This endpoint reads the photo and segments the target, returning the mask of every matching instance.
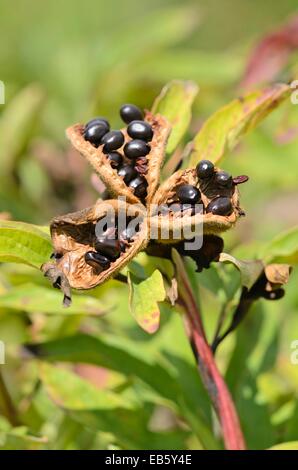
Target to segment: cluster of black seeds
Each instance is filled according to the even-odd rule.
[[[132,219],[128,219],[126,228],[119,232],[118,228],[117,219],[114,227],[109,227],[100,234],[94,237],[94,250],[85,253],[85,262],[93,268],[96,274],[98,274],[110,268],[111,264],[121,256],[131,244],[134,237],[140,229],[138,224],[135,228],[134,224],[129,224]]]
[[[196,168],[196,172],[198,179],[198,185],[203,184],[211,189],[213,194],[217,194],[211,200],[205,208],[204,206],[200,189],[196,186],[188,184],[181,184],[176,189],[175,200],[170,204],[162,208],[159,213],[163,215],[168,212],[173,213],[179,213],[188,211],[188,215],[194,215],[198,213],[210,213],[223,216],[229,216],[233,210],[231,199],[233,192],[233,187],[238,184],[244,183],[248,180],[248,176],[239,176],[234,178],[228,173],[224,171],[216,171],[213,163],[208,160],[201,160]],[[200,205],[198,208],[196,205]]]
[[[147,188],[148,184],[144,175],[147,173],[147,156],[151,149],[149,143],[153,137],[153,132],[152,128],[148,122],[144,121],[144,114],[138,107],[132,104],[124,104],[120,109],[120,115],[122,119],[127,125],[127,134],[131,139],[123,146],[125,139],[123,133],[119,130],[110,130],[110,124],[106,119],[99,117],[91,120],[85,125],[84,134],[84,138],[96,147],[103,145],[103,151],[106,155],[113,169],[115,169],[120,177],[122,177],[126,185],[131,188],[136,196],[144,200],[147,194]]]

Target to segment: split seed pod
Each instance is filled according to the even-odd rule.
[[[162,214],[156,215],[151,211],[150,221],[151,229],[158,230],[158,233],[162,233],[167,228],[171,237],[181,226],[181,221],[183,224],[183,228],[194,230],[196,226],[203,223],[203,234],[218,234],[231,228],[243,212],[239,205],[239,192],[235,183],[229,188],[218,188],[213,182],[212,178],[207,181],[199,180],[195,169],[186,169],[177,171],[162,184],[153,199],[153,211],[155,210],[154,205],[157,206],[167,205],[177,201],[176,192],[180,185],[188,184],[196,187],[200,190],[202,202],[205,208],[208,206],[209,202],[219,196],[227,197],[231,200],[232,209],[231,213],[225,216],[208,213],[191,215],[191,211],[180,212],[176,212],[170,216],[164,217]],[[160,242],[169,242],[161,238]],[[220,171],[217,167],[214,172]]]
[[[125,196],[129,203],[139,203],[140,199],[134,195],[133,189],[126,185],[122,177],[118,175],[116,170],[112,168],[106,154],[103,151],[103,144],[97,148],[84,139],[84,126],[80,123],[66,129],[66,134],[72,144],[89,162],[93,167],[107,187],[108,191],[111,196],[116,197],[120,195]],[[149,143],[151,149],[149,154],[145,157],[147,161],[147,172],[143,175],[148,183],[146,203],[150,203],[159,183],[160,171],[164,157],[167,140],[170,132],[170,126],[167,120],[159,114],[154,115],[147,110],[144,120],[151,125],[153,132],[153,140]],[[121,130],[125,138],[123,147],[117,150],[123,155],[123,148],[125,144],[130,140],[125,128]]]
[[[145,248],[147,244],[147,221],[143,206],[141,204],[132,206],[122,201],[113,200],[105,201],[100,200],[93,206],[84,210],[59,217],[54,218],[50,226],[52,239],[55,252],[55,261],[47,263],[42,266],[42,270],[46,276],[51,278],[52,282],[57,284],[57,277],[62,274],[67,279],[70,286],[76,289],[90,289],[100,284],[118,273],[137,253]],[[93,267],[86,263],[85,258],[86,253],[95,251],[95,245],[97,240],[96,227],[97,222],[101,220],[105,217],[110,217],[111,209],[118,220],[121,213],[129,218],[137,218],[139,225],[139,230],[131,241],[123,240],[121,245],[126,248],[115,261],[111,262],[109,268],[98,273]]]

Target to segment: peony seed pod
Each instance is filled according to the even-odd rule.
[[[126,197],[129,203],[139,203],[140,199],[134,194],[134,190],[126,185],[122,177],[118,175],[116,170],[112,168],[107,156],[103,151],[103,144],[96,148],[89,142],[84,139],[84,126],[80,124],[76,124],[66,130],[66,134],[72,144],[90,163],[106,185],[109,192],[113,197],[121,195]],[[148,183],[147,194],[145,201],[146,204],[150,203],[159,183],[160,170],[165,154],[166,145],[170,131],[170,125],[166,119],[160,115],[154,115],[147,110],[144,120],[151,126],[153,133],[153,137],[150,143],[150,152],[146,155],[147,163],[147,171],[144,175]],[[122,131],[125,139],[124,145],[130,141],[125,127]],[[132,162],[124,156],[123,147],[116,150],[127,160],[126,163]]]

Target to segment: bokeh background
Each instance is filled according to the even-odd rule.
[[[164,84],[175,78],[193,80],[201,87],[193,109],[193,120],[185,142],[191,139],[204,120],[220,107],[242,93],[240,85],[249,58],[256,44],[270,32],[278,29],[297,13],[297,0],[248,0],[152,1],[84,0],[7,2],[0,0],[0,78],[6,86],[6,104],[0,106],[0,216],[46,226],[52,216],[87,207],[98,198],[98,182],[82,158],[68,146],[64,132],[67,126],[90,118],[98,114],[108,116],[116,129],[120,124],[118,110],[122,103],[130,101],[148,109]],[[114,412],[93,428],[93,417],[83,418],[60,407],[38,380],[38,365],[28,359],[21,346],[25,343],[59,339],[82,331],[90,332],[99,338],[151,361],[165,362],[179,382],[185,381],[186,394],[192,394],[194,415],[200,410],[211,420],[208,402],[197,377],[193,357],[184,335],[180,315],[173,309],[163,308],[161,330],[152,337],[141,331],[130,316],[127,305],[128,289],[114,281],[87,294],[102,303],[109,313],[101,319],[87,315],[79,304],[73,314],[68,316],[59,307],[42,305],[37,289],[49,287],[39,273],[22,265],[1,264],[0,272],[0,339],[7,343],[8,364],[1,367],[14,410],[12,424],[26,427],[26,432],[17,434],[8,430],[4,412],[0,427],[3,447],[24,448],[105,448],[112,446],[123,448],[202,448],[200,437],[183,422],[184,416],[165,400],[153,399],[148,389],[125,372],[85,365],[83,360],[68,368],[97,388],[135,395],[141,409],[142,422],[117,419]],[[246,321],[219,351],[218,361],[235,398],[246,437],[251,448],[266,448],[278,443],[298,439],[298,366],[290,363],[291,342],[298,339],[297,276],[294,272],[286,289],[286,297],[277,303],[260,301]],[[236,150],[225,159],[224,168],[235,174],[248,174],[251,180],[242,188],[242,204],[248,214],[232,233],[225,235],[225,250],[246,258],[254,256],[276,236],[297,224],[297,146],[298,106],[286,103],[240,143]],[[209,285],[217,273],[215,269],[199,278],[202,310],[208,334],[212,334],[221,303],[219,293]],[[290,81],[297,70],[298,52],[294,50],[274,80]],[[25,307],[13,293],[26,285],[32,305]],[[125,423],[136,430],[128,439]],[[123,427],[121,436],[112,432],[121,422]]]

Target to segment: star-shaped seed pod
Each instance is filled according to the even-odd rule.
[[[93,288],[114,276],[126,266],[128,262],[149,244],[151,233],[158,233],[155,244],[166,244],[181,243],[185,238],[183,229],[178,240],[173,240],[172,234],[178,225],[194,229],[203,226],[204,235],[213,236],[231,228],[243,212],[239,206],[239,192],[236,185],[245,181],[244,176],[232,180],[231,176],[207,161],[202,161],[197,167],[177,171],[160,185],[160,174],[166,151],[167,141],[172,128],[169,123],[163,116],[146,111],[140,129],[149,127],[151,141],[140,143],[147,148],[147,154],[135,157],[132,164],[127,147],[128,142],[139,142],[131,139],[132,130],[128,128],[108,133],[113,137],[116,133],[120,140],[113,155],[107,151],[106,143],[108,139],[102,139],[102,144],[94,145],[86,139],[86,126],[78,124],[68,128],[66,133],[71,143],[92,166],[105,184],[111,200],[98,200],[94,206],[78,212],[54,218],[50,227],[54,249],[53,260],[43,265],[42,270],[55,287],[60,287],[68,300],[70,287],[77,289],[88,289]],[[215,236],[217,249],[212,251],[216,255],[199,256],[193,251],[189,255],[195,259],[199,270],[209,265],[210,261],[217,258],[222,247],[222,240]],[[138,174],[134,181],[142,181],[142,193],[135,191],[139,187],[129,182],[117,166],[117,160],[121,160],[122,168],[127,166]],[[98,229],[103,221],[109,218],[111,209],[113,213],[114,226]],[[166,207],[165,213],[159,213],[157,206]],[[170,228],[166,237],[163,236],[165,227]],[[124,225],[120,223],[123,215],[126,220]],[[131,223],[138,228],[132,232]],[[201,258],[205,260],[203,264]]]

